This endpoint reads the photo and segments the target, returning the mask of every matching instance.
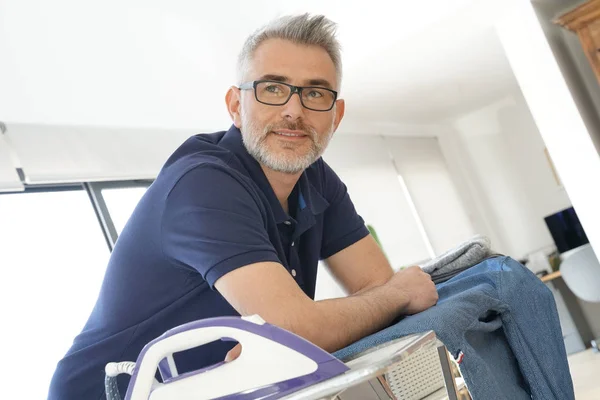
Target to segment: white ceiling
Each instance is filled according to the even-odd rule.
[[[76,0],[0,0],[0,120],[7,122],[199,129],[224,129],[230,124],[223,100],[227,88],[234,83],[235,57],[246,36],[268,20],[279,15],[306,11],[324,14],[339,24],[339,38],[343,45],[344,77],[342,96],[347,100],[347,114],[341,130],[356,133],[380,133],[397,134],[450,119],[503,97],[517,85],[493,28],[493,17],[501,3],[495,0],[363,1],[279,1],[119,0],[96,2]]]

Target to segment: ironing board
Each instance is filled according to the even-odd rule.
[[[283,398],[287,400],[302,400],[331,399],[350,400],[367,399],[381,400],[438,398],[457,399],[456,389],[450,366],[450,362],[446,348],[437,338],[433,330],[423,333],[406,336],[377,346],[344,361],[350,370],[343,374],[303,389]]]
[[[131,400],[184,398],[189,399],[253,399],[257,398],[284,399],[391,400],[441,400],[430,396],[442,390],[446,392],[448,400],[458,400],[448,352],[434,331],[411,334],[394,339],[347,356],[337,358],[298,336],[268,323],[257,315],[238,318],[222,317],[195,321],[173,328],[146,345],[135,363],[128,362],[110,363],[106,366],[106,391],[108,398],[113,399],[119,391],[116,387],[116,378],[121,372],[132,375],[125,398]],[[209,343],[220,338],[240,342],[244,349],[239,358],[229,363],[224,362],[204,369],[179,374],[173,353]],[[233,376],[253,373],[251,380],[232,380]],[[161,371],[162,383],[155,379],[156,369]],[[226,387],[218,383],[231,380]]]

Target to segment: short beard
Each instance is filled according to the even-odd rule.
[[[243,142],[249,154],[253,156],[260,164],[274,171],[290,174],[298,174],[306,169],[321,157],[329,142],[333,133],[333,122],[329,131],[321,139],[315,130],[301,122],[289,123],[283,122],[276,124],[268,124],[262,129],[242,110],[241,114],[242,124],[241,130]],[[288,154],[284,151],[280,153],[271,152],[266,142],[267,136],[278,129],[300,130],[307,134],[311,144],[309,151],[302,155],[297,155],[291,152]]]

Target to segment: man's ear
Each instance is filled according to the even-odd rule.
[[[333,133],[334,132],[336,131],[344,116],[345,112],[345,101],[342,99],[338,99],[340,100],[336,100],[335,110],[334,125]]]
[[[234,125],[239,129],[241,128],[241,93],[239,88],[233,86],[229,88],[226,94],[225,99],[228,111],[232,120]]]

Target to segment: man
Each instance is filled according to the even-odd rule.
[[[57,368],[50,389],[50,399],[99,399],[103,397],[103,369],[106,362],[135,360],[145,344],[171,328],[190,321],[217,316],[258,314],[266,321],[296,333],[331,353],[390,324],[398,316],[420,312],[437,303],[437,293],[430,277],[415,266],[395,274],[351,202],[343,183],[320,157],[344,115],[345,102],[337,97],[341,81],[340,49],[334,35],[335,24],[321,16],[303,15],[278,19],[252,35],[245,43],[238,60],[239,85],[228,90],[225,100],[234,125],[226,132],[193,136],[173,154],[130,218],[112,253],[99,298],[87,324]],[[236,357],[240,349],[226,342],[216,342],[175,356],[180,373]],[[322,258],[349,294],[347,298],[313,301],[318,260]],[[127,380],[119,383],[124,394]]]

